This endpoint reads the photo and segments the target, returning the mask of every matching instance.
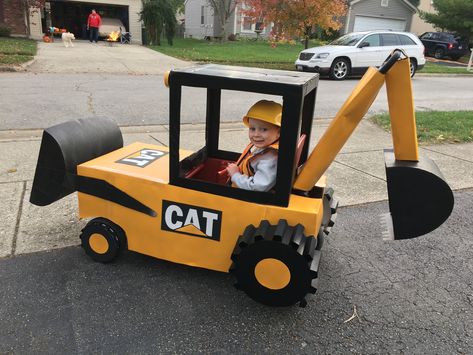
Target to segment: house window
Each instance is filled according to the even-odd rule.
[[[205,23],[205,7],[203,6],[201,6],[201,25],[204,25]]]
[[[242,20],[242,31],[252,31],[254,30],[254,26],[251,18],[249,17],[243,17]]]
[[[388,4],[389,0],[381,0],[381,6],[384,7],[388,7]]]

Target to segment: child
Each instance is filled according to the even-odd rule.
[[[234,186],[239,188],[256,191],[268,191],[272,189],[276,182],[278,150],[278,143],[280,132],[282,109],[281,105],[273,101],[261,100],[254,104],[243,119],[243,123],[249,127],[248,135],[251,142],[245,151],[244,156],[240,158],[238,164],[230,163],[226,169]]]

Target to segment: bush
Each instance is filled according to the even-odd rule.
[[[2,25],[0,25],[0,37],[9,37],[11,33],[11,29],[9,27]]]
[[[231,41],[235,41],[237,40],[237,36],[234,34],[232,33],[228,35],[228,40]]]

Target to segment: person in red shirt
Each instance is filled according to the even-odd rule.
[[[94,40],[97,44],[98,38],[98,31],[102,21],[100,15],[96,13],[95,9],[92,9],[91,13],[88,17],[87,26],[88,31],[89,29],[89,37],[91,44]]]

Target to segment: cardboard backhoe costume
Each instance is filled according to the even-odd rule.
[[[453,209],[453,194],[434,162],[418,156],[415,120],[408,59],[397,49],[380,69],[370,68],[355,88],[309,156],[308,149],[311,132],[318,78],[317,74],[214,65],[208,65],[171,71],[167,79],[170,91],[170,146],[166,147],[136,142],[124,147],[120,130],[112,121],[95,119],[69,121],[44,130],[30,201],[39,206],[47,205],[73,192],[78,192],[80,218],[92,218],[80,235],[85,252],[96,261],[109,262],[125,249],[173,262],[225,272],[232,272],[236,279],[236,285],[254,300],[270,306],[305,305],[307,293],[315,293],[324,234],[329,234],[336,216],[337,204],[323,175],[366,112],[384,83],[387,87],[394,148],[384,150],[390,212],[386,219],[388,226],[387,237],[393,239],[414,238],[434,230],[447,219]],[[222,89],[281,96],[283,104],[278,155],[277,180],[272,192],[250,191],[232,187],[219,181],[218,172],[226,165],[237,160],[241,153],[219,149],[220,102]],[[180,150],[180,112],[183,87],[207,87],[206,134],[205,146],[195,152]]]

